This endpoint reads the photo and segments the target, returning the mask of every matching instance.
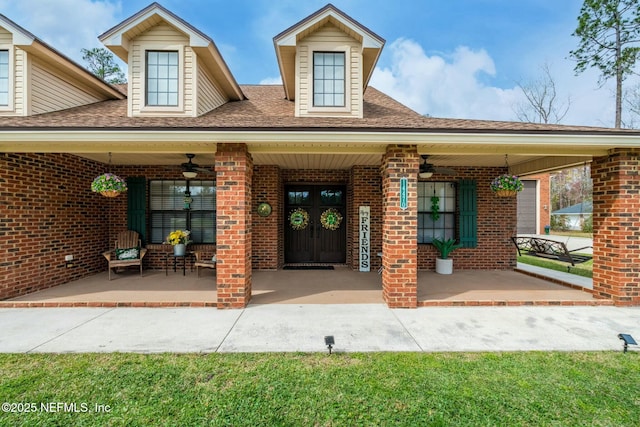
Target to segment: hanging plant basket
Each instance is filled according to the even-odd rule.
[[[337,230],[340,226],[343,218],[339,211],[333,208],[329,208],[322,213],[321,218],[321,223],[324,228],[333,231]]]
[[[499,197],[513,197],[517,195],[517,191],[513,190],[498,190],[494,193]]]
[[[119,196],[121,193],[117,191],[113,190],[103,190],[105,191],[100,191],[100,194],[106,197],[113,198]]]
[[[301,208],[294,209],[289,215],[289,219],[290,225],[292,229],[297,231],[305,229],[309,223],[309,215],[307,211]]]
[[[114,174],[106,173],[99,176],[94,179],[91,185],[91,191],[99,193],[106,197],[111,197],[109,198],[117,197],[119,194],[127,191],[127,186],[126,181],[122,178]]]
[[[504,174],[497,177],[491,182],[490,187],[493,192],[499,197],[512,197],[516,196],[518,192],[523,190],[524,186],[522,182],[518,176],[509,174]]]

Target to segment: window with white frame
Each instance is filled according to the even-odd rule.
[[[146,52],[146,80],[145,84],[146,90],[146,106],[178,106],[179,102],[179,53],[176,51],[158,51],[150,50]]]
[[[8,106],[9,104],[10,87],[9,86],[10,77],[9,56],[9,50],[0,50],[0,106]]]
[[[152,180],[150,185],[151,237],[151,243],[162,243],[170,232],[178,229],[191,231],[190,239],[195,243],[215,243],[216,237],[216,189],[214,181],[187,180]]]
[[[345,82],[346,78],[345,71],[345,52],[313,52],[313,106],[318,107],[345,107]]]
[[[418,243],[431,243],[434,238],[443,239],[456,238],[456,184],[453,182],[432,182],[418,182],[418,230],[417,237]]]

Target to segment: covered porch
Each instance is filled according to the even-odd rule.
[[[164,271],[146,271],[142,278],[134,271],[125,271],[109,282],[106,272],[1,302],[0,307],[127,307],[217,307],[217,297],[215,272],[209,270],[203,271],[200,277],[195,272],[188,272],[183,277],[179,272],[166,275]],[[418,306],[579,305],[612,305],[610,300],[594,299],[589,289],[579,289],[580,282],[559,284],[560,280],[549,277],[536,276],[518,271],[496,271],[460,270],[449,276],[437,274],[431,271],[420,271],[418,275]],[[375,272],[361,273],[345,267],[337,267],[333,270],[305,270],[253,271],[251,304],[383,304],[381,277]]]

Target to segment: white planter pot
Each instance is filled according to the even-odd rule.
[[[186,244],[177,244],[173,246],[174,251],[174,255],[177,256],[185,256],[186,252]]]
[[[441,274],[452,274],[453,270],[453,259],[446,259],[436,258],[436,273]]]

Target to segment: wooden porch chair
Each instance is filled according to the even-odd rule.
[[[109,280],[111,280],[111,270],[119,267],[123,267],[139,265],[140,270],[140,274],[142,277],[142,262],[145,255],[146,255],[147,249],[141,247],[141,241],[137,232],[131,230],[127,230],[118,234],[115,243],[114,251],[104,252],[103,255],[108,262]]]
[[[212,257],[211,255],[206,255],[201,251],[195,251],[193,253],[195,257],[195,262],[194,264],[199,278],[200,276],[200,268],[207,268],[216,269],[215,252]]]

